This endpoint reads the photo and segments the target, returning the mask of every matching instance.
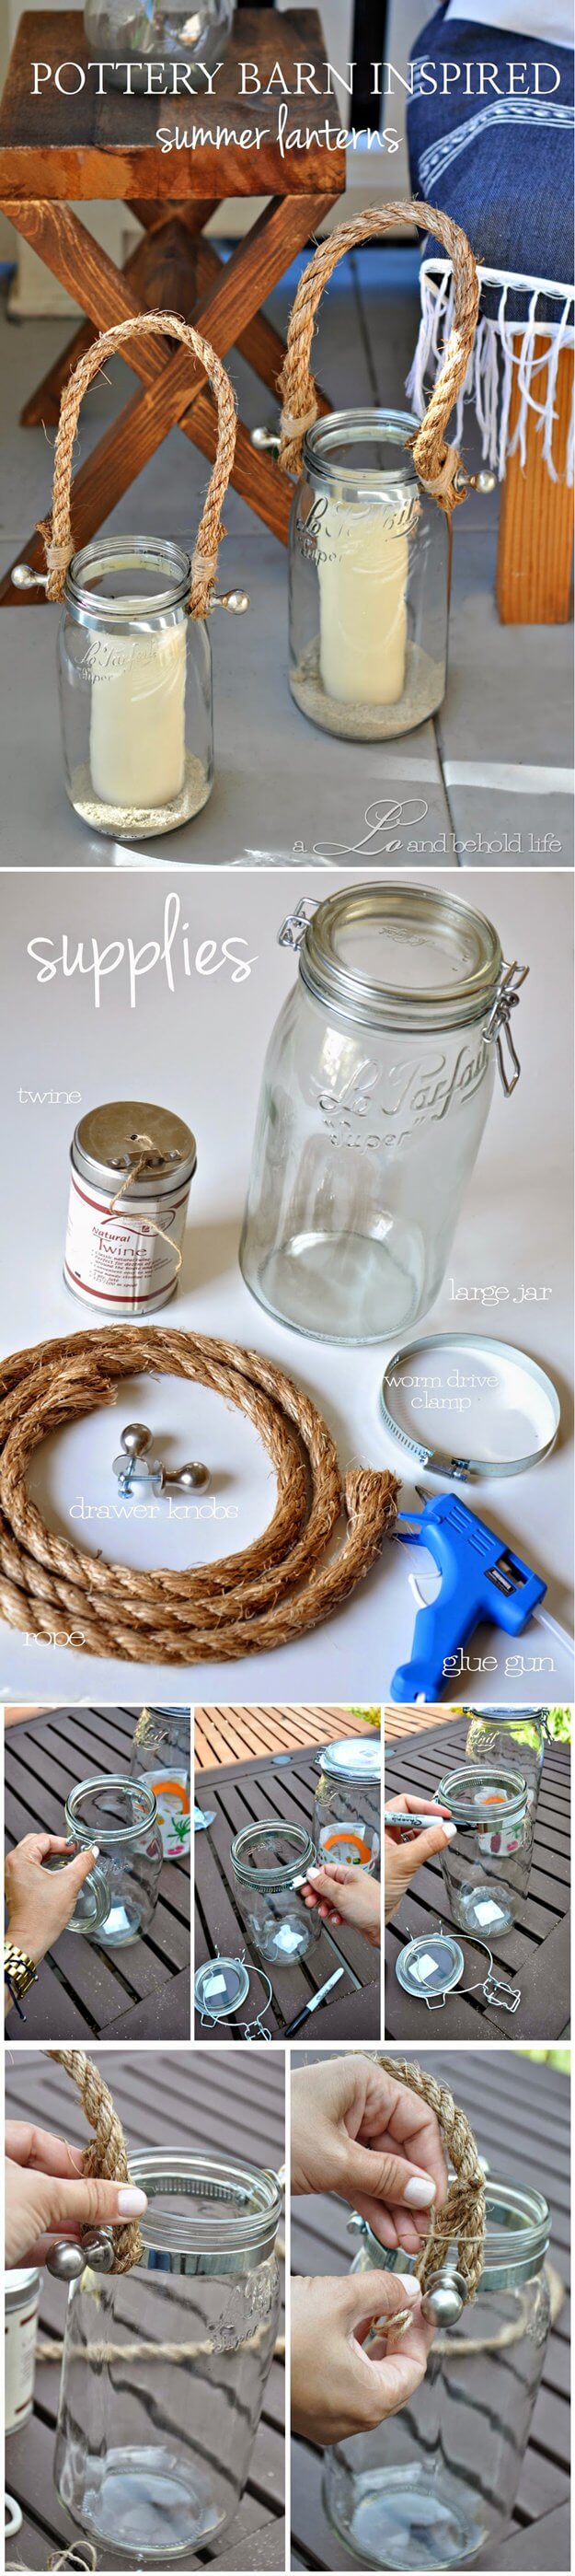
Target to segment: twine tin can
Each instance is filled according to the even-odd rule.
[[[141,1101],[114,1101],[89,1110],[78,1123],[71,1148],[71,1174],[64,1276],[71,1293],[113,1320],[150,1313],[169,1302],[177,1286],[190,1186],[197,1162],[195,1138],[184,1121],[169,1110]]]
[[[33,2401],[37,2326],[40,2293],[40,2274],[36,2268],[7,2271],[5,2278],[5,2434],[20,2429],[32,2413]]]

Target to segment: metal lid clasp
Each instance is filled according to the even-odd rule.
[[[504,963],[502,976],[497,996],[484,1032],[486,1043],[496,1043],[500,1076],[505,1096],[510,1096],[519,1080],[521,1068],[511,1031],[511,1011],[519,1004],[520,990],[529,972],[528,966],[520,967],[515,960],[511,965]],[[511,1072],[503,1049],[506,1036]]]

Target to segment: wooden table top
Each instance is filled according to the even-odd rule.
[[[200,1773],[197,1783],[198,1802],[204,1810],[215,1811],[214,1825],[195,1834],[195,1969],[216,1953],[234,1957],[243,1952],[257,1966],[237,1904],[230,1854],[232,1840],[241,1827],[257,1820],[297,1821],[311,1830],[317,1773],[310,1750],[288,1755],[272,1755]],[[380,2028],[380,1957],[357,1933],[343,1929],[327,1931],[325,1925],[304,1960],[289,1967],[267,1970],[273,1985],[273,2009],[268,2009],[264,2019],[274,2038],[281,2038],[286,2026],[340,1964],[345,1968],[338,1985],[309,2025],[326,2040],[378,2040]],[[240,2019],[258,2005],[266,1990],[254,1979],[250,1995],[240,2010]],[[218,2040],[238,2038],[233,2022],[217,2025]],[[196,2017],[196,2036],[210,2037],[213,2031]]]
[[[190,1864],[188,1855],[163,1861],[157,1905],[147,1937],[109,1955],[88,1939],[65,1930],[39,1967],[38,1983],[30,1988],[25,2000],[25,2023],[13,2009],[5,2025],[9,2041],[86,2039],[103,2034],[119,2039],[190,2038]],[[8,1848],[36,1829],[65,1834],[64,1802],[72,1786],[101,1772],[129,1773],[131,1745],[139,1710],[124,1708],[75,1708],[55,1710],[10,1728],[5,1737],[5,1823]]]
[[[541,2190],[550,2203],[552,2219],[550,2258],[568,2291],[550,2339],[513,2513],[503,2537],[473,2560],[473,2568],[497,2570],[501,2576],[512,2569],[556,2571],[570,2568],[569,2468],[570,2464],[570,2382],[569,2307],[571,2183],[570,2178],[570,2090],[568,2077],[511,2049],[457,2050],[417,2049],[417,2062],[446,2082],[473,2122],[480,2152],[486,2155],[493,2172]],[[326,2520],[321,2500],[322,2454],[299,2439],[292,2445],[292,2568],[350,2570],[357,2564],[341,2546]],[[341,2274],[349,2269],[355,2243],[347,2228],[349,2212],[337,2199],[312,2197],[292,2201],[292,2269],[299,2274]],[[319,2051],[294,2051],[294,2064],[309,2062]]]
[[[218,1765],[253,1759],[271,1752],[288,1751],[331,1738],[373,1733],[375,1729],[352,1708],[334,1705],[228,1705],[200,1706],[196,1703],[194,1710],[194,1751],[196,1772]]]
[[[112,2091],[130,2145],[164,2145],[168,2136],[174,2147],[244,2154],[260,2166],[278,2168],[284,2160],[284,2060],[253,2053],[232,2060],[221,2051],[102,2051],[97,2060]],[[20,2432],[9,2437],[6,2481],[24,2511],[23,2527],[8,2548],[7,2566],[46,2570],[54,2550],[64,2550],[74,2536],[72,2521],[60,2504],[52,2479],[59,2378],[58,2362],[45,2361],[37,2367],[34,2414]],[[246,2489],[233,2523],[221,2544],[187,2560],[185,2574],[207,2564],[222,2569],[284,2569],[284,2368],[277,2358],[272,2364]],[[35,2050],[7,2063],[7,2117],[19,2120],[30,2119],[80,2145],[86,2144],[86,2124],[76,2091],[61,2068]],[[66,2288],[44,2273],[39,2327],[42,2338],[62,2336],[66,2307]],[[160,2558],[146,2562],[152,2571],[175,2563]],[[99,2552],[98,2570],[110,2564]]]
[[[570,1745],[553,1741],[546,1745],[535,1827],[533,1860],[528,1893],[515,1926],[503,1939],[490,1941],[497,1972],[521,1988],[521,2001],[512,2018],[472,1994],[464,1999],[455,1988],[441,2013],[441,2041],[487,2037],[548,2042],[566,2034],[570,2013]],[[413,1937],[451,1919],[439,1857],[416,1873],[386,1932],[385,2025],[387,2036],[420,2041],[428,2017],[424,2006],[401,1989],[395,1973],[396,1957],[408,1930]],[[405,1739],[385,1757],[385,1802],[403,1789],[433,1798],[440,1779],[464,1757],[469,1722],[466,1717]],[[465,1985],[488,1970],[488,1962],[456,1928],[465,1954]]]
[[[329,92],[321,21],[314,8],[282,12],[247,8],[235,14],[232,35],[211,97],[201,94],[130,96],[111,86],[99,97],[99,70],[85,36],[82,13],[75,10],[25,10],[17,29],[0,110],[0,195],[65,199],[214,197],[341,193],[345,186],[345,152],[336,142],[341,118],[336,98]],[[62,64],[82,67],[84,86],[58,90],[53,76]],[[195,134],[193,148],[163,149],[156,136],[159,125],[164,133]],[[314,90],[297,95],[297,62],[313,66]],[[262,90],[253,96],[240,66],[257,62]],[[32,96],[33,63],[50,66],[51,75]],[[265,87],[276,64],[283,79],[267,97]]]

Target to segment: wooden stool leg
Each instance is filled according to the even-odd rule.
[[[182,283],[175,267],[165,275],[165,261],[162,257],[162,235],[169,235],[172,248],[174,240],[173,225],[182,215],[177,201],[155,206],[146,201],[136,201],[133,211],[144,226],[144,238],[136,243],[126,262],[122,273],[150,306],[162,304],[165,295],[166,309],[185,310],[180,300]],[[21,426],[57,425],[62,391],[77,362],[97,336],[93,325],[86,321],[78,325],[62,352],[25,404],[20,416]],[[219,201],[197,199],[186,210],[186,230],[190,244],[216,209]]]
[[[496,595],[501,622],[515,624],[552,624],[566,621],[569,616],[573,527],[573,492],[563,479],[553,483],[542,457],[542,433],[535,412],[529,410],[526,431],[526,465],[522,468],[518,452],[508,462],[502,495],[497,568]],[[564,478],[573,385],[574,352],[567,348],[560,353],[555,399],[554,458],[558,474]],[[517,420],[521,397],[515,372],[510,417],[510,433]]]

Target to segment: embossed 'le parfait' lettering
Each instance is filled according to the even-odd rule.
[[[387,1149],[398,1146],[424,1124],[442,1121],[457,1096],[469,1097],[479,1087],[486,1069],[486,1048],[482,1037],[475,1052],[463,1045],[450,1073],[447,1068],[445,1055],[436,1056],[431,1064],[403,1061],[388,1069],[384,1077],[372,1061],[365,1059],[351,1080],[344,1080],[338,1089],[317,1087],[318,1104],[333,1143],[371,1152],[383,1144]],[[410,1123],[391,1127],[388,1121],[397,1119],[401,1112]],[[363,1123],[370,1118],[369,1130]]]

